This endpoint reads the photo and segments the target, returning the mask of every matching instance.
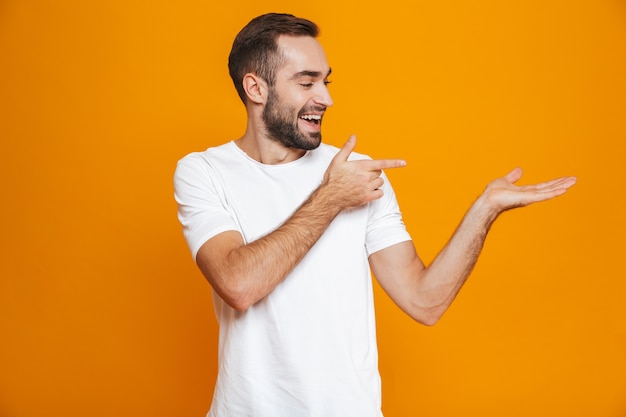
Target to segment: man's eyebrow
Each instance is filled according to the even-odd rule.
[[[315,71],[306,70],[295,73],[291,79],[295,79],[305,77],[309,77],[318,78],[322,76],[324,74],[320,71]],[[325,77],[329,77],[332,72],[332,70],[330,67]]]

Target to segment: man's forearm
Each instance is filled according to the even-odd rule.
[[[209,240],[201,248],[196,259],[198,265],[215,290],[228,304],[237,309],[244,310],[269,294],[296,266],[319,239],[336,216],[343,210],[350,207],[357,207],[381,197],[383,193],[380,189],[384,182],[380,176],[383,169],[405,166],[404,160],[362,160],[348,161],[348,157],[354,148],[356,141],[352,136],[333,159],[325,173],[322,183],[285,223],[265,236],[246,245],[238,232],[225,232]]]
[[[498,215],[497,211],[487,205],[484,196],[481,196],[470,208],[448,242],[428,267],[423,270],[419,279],[419,287],[417,291],[419,298],[426,298],[422,305],[429,305],[433,316],[439,317],[445,312],[456,296],[475,266],[484,244],[488,231]]]
[[[240,307],[244,309],[268,295],[297,265],[319,239],[339,212],[339,208],[330,204],[322,186],[315,191],[288,220],[279,227],[267,235],[255,241],[237,248],[229,253],[225,261],[228,266],[226,274],[227,279],[237,283],[241,299]]]
[[[413,318],[422,323],[431,325],[436,323],[453,301],[474,267],[481,252],[489,229],[500,213],[507,210],[551,199],[562,194],[576,182],[576,177],[564,177],[533,185],[521,186],[514,185],[522,175],[521,169],[515,169],[504,177],[492,181],[469,209],[451,238],[429,266],[425,267],[418,255],[413,244],[406,242],[395,245],[370,255],[370,263],[378,280],[397,305]]]

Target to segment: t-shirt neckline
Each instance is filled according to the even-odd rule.
[[[296,165],[302,163],[310,157],[312,151],[307,150],[303,156],[295,160],[289,162],[276,164],[265,164],[258,161],[249,156],[248,154],[235,143],[235,140],[230,140],[229,144],[237,153],[248,161],[256,165],[265,169],[279,169],[282,167],[288,167]]]

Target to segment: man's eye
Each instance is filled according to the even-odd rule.
[[[329,80],[325,80],[324,83],[326,86],[327,86],[333,82]]]
[[[301,83],[300,85],[305,88],[311,88],[313,85],[313,83]]]

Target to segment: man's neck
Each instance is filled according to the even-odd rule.
[[[305,150],[286,147],[281,143],[258,132],[251,132],[249,129],[243,136],[235,141],[236,145],[246,153],[251,158],[261,163],[271,165],[288,163],[301,158],[306,152]]]

